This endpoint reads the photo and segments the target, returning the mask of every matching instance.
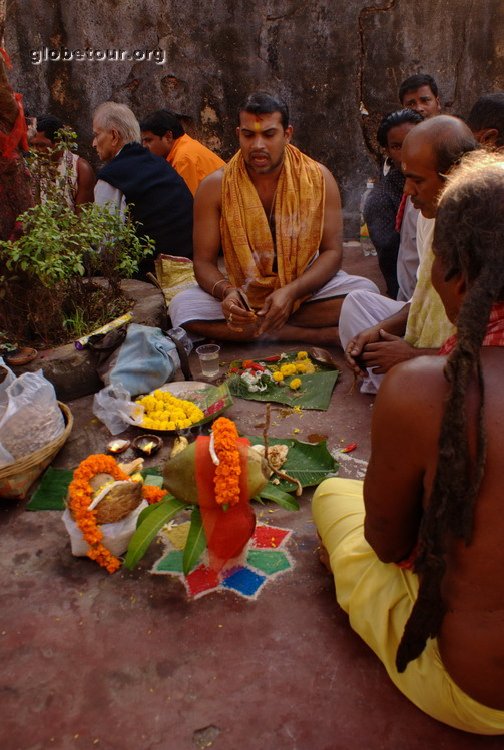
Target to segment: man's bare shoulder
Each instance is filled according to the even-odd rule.
[[[448,390],[448,383],[444,374],[444,367],[446,363],[446,356],[417,356],[393,367],[386,375],[381,385],[377,400],[393,409],[416,408],[439,402],[443,400]]]
[[[332,201],[335,200],[339,203],[340,199],[339,194],[339,190],[337,182],[335,178],[329,169],[324,165],[319,162],[316,162],[321,171],[322,175],[324,179],[326,191],[326,200]]]
[[[319,162],[316,162],[323,175],[325,180],[330,179],[335,179],[330,170],[323,164]]]
[[[203,202],[205,204],[216,204],[220,206],[221,202],[222,181],[223,177],[224,167],[221,167],[204,178],[199,185],[196,193],[195,198],[199,203]]]
[[[422,356],[394,366],[386,375],[381,385],[373,408],[372,427],[372,453],[370,461],[371,477],[379,477],[379,482],[383,481],[382,464],[390,461],[400,467],[400,473],[408,468],[423,473],[429,461],[432,461],[433,451],[437,443],[440,425],[449,388],[443,373],[445,357]]]
[[[223,166],[208,175],[201,181],[200,185],[205,186],[207,190],[220,189],[222,185],[223,176],[224,170],[224,166]]]
[[[94,171],[89,162],[84,158],[79,156],[77,160],[77,172],[85,174],[92,174],[94,177]]]

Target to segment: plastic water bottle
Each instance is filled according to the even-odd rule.
[[[366,184],[366,189],[361,197],[360,208],[360,243],[364,256],[377,255],[376,250],[370,238],[368,228],[364,218],[364,208],[370,194],[374,187],[374,183],[372,180],[368,180]]]
[[[193,347],[193,344],[187,333],[184,329],[180,327],[172,328],[167,332],[171,337],[181,342],[187,354],[189,355]]]

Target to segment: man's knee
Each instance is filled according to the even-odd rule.
[[[382,315],[375,312],[377,299],[380,295],[374,292],[363,290],[357,290],[347,295],[343,302],[340,314],[339,325],[341,342],[344,349],[350,339],[366,328],[382,320]]]

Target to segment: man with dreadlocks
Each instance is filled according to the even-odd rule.
[[[504,533],[502,456],[504,448],[504,393],[502,386],[504,355],[504,157],[477,152],[467,155],[451,177],[440,201],[435,225],[432,282],[457,330],[442,348],[442,356],[423,356],[398,365],[386,375],[376,400],[372,428],[372,451],[365,482],[331,478],[320,485],[313,500],[313,511],[326,557],[334,575],[338,602],[349,613],[351,625],[379,656],[396,686],[414,703],[431,716],[454,727],[477,734],[504,735]]]

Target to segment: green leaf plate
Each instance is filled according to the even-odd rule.
[[[286,438],[269,438],[268,445],[283,444],[290,446],[286,461],[281,470],[299,480],[303,487],[318,486],[323,479],[336,474],[339,467],[338,463],[328,451],[326,440],[315,444],[302,442],[294,439]],[[265,489],[275,489],[279,488],[290,493],[295,489],[295,485],[285,480],[280,480],[280,485],[273,485],[270,480]],[[249,436],[251,445],[264,444],[263,437]],[[266,497],[263,492],[260,493],[261,497]]]

